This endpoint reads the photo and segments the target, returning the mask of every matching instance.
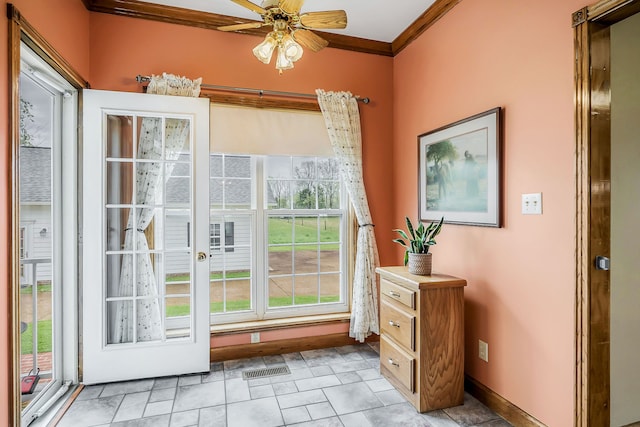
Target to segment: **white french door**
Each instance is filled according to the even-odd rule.
[[[209,163],[209,104],[208,99],[90,90],[83,92],[83,247],[82,346],[83,382],[86,384],[209,371],[209,196],[208,185]]]

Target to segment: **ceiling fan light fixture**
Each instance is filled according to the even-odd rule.
[[[285,70],[293,68],[293,63],[302,58],[303,49],[309,49],[316,53],[329,45],[328,41],[312,31],[316,29],[344,29],[347,25],[347,18],[345,10],[332,10],[300,14],[306,0],[261,0],[261,6],[253,2],[257,0],[230,0],[233,2],[260,15],[263,20],[260,21],[243,22],[217,27],[219,31],[234,31],[239,32],[256,29],[266,26],[271,26],[272,30],[261,43],[254,47],[253,52],[257,59],[265,64],[269,64],[276,48],[278,49],[277,53],[276,66],[280,73]]]
[[[303,53],[303,49],[301,45],[296,42],[290,34],[286,34],[282,40],[282,45],[284,52],[285,56],[292,62],[296,62],[302,57]]]
[[[274,37],[273,33],[269,33],[261,43],[256,46],[253,50],[253,52],[257,59],[265,64],[269,64],[271,60],[274,51],[278,43]]]
[[[278,69],[280,73],[284,70],[292,69],[294,66],[292,60],[287,57],[285,48],[281,45],[279,45],[278,48],[276,64],[276,69]]]

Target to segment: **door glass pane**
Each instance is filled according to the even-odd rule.
[[[131,116],[108,115],[107,120],[109,123],[107,130],[106,153],[108,158],[132,159],[135,145],[135,141],[133,139],[133,117]]]
[[[190,254],[175,254],[166,254],[167,264],[166,284],[165,289],[165,295],[169,296],[176,295],[182,295],[191,293],[189,288],[191,281],[190,273],[184,269],[175,269],[170,267],[173,262],[171,258],[178,257],[187,262],[190,258]]]
[[[121,279],[123,265],[132,266],[132,255],[122,254],[118,254],[114,255],[106,255],[106,274],[107,284],[106,291],[109,298],[122,296],[125,297],[133,297],[133,287],[132,283],[124,283]],[[127,273],[128,281],[132,281],[134,276],[126,272]]]
[[[131,208],[106,208],[106,219],[107,231],[106,235],[107,243],[107,251],[119,251],[124,249],[124,243],[126,232],[126,226]]]
[[[193,276],[192,237],[191,160],[190,120],[167,117],[112,116],[106,125],[120,127],[106,133],[111,136],[110,145],[123,147],[127,144],[116,139],[121,135],[136,134],[135,148],[129,162],[114,158],[107,160],[108,182],[106,218],[108,251],[107,258],[106,290],[107,322],[111,344],[158,341],[191,335],[192,280]],[[127,205],[121,208],[110,207],[110,202]]]
[[[110,326],[117,323],[122,326],[118,328],[111,327],[108,336],[107,344],[122,343],[130,343],[134,342],[134,324],[131,320],[133,319],[133,300],[125,300],[121,301],[111,301],[107,302],[107,321]]]
[[[59,317],[55,310],[58,286],[56,266],[59,252],[55,250],[59,231],[56,227],[55,214],[60,208],[59,202],[53,195],[53,176],[60,173],[54,156],[59,147],[56,142],[55,123],[56,112],[60,111],[59,96],[51,93],[29,74],[22,72],[20,76],[20,107],[19,188],[20,200],[19,210],[20,232],[19,236],[20,272],[20,375],[21,379],[30,374],[39,374],[39,381],[33,386],[33,392],[22,395],[23,409],[60,375],[55,363],[56,357],[54,333]]]
[[[174,169],[174,174],[169,173],[173,165],[167,166],[166,197],[166,205],[172,207],[189,207],[191,200],[191,180],[189,176],[177,176]]]
[[[164,238],[164,243],[167,250],[191,248],[193,237],[191,234],[190,209],[165,209],[164,230],[165,240]]]
[[[189,323],[191,315],[191,299],[187,296],[182,297],[174,297],[166,298],[165,303],[165,313],[166,317],[165,330],[167,340],[188,337],[188,333],[185,333],[186,329],[179,327],[178,325]],[[179,322],[173,322],[177,320]]]
[[[132,200],[132,196],[131,192],[132,188],[133,170],[133,162],[113,161],[107,161],[107,168],[106,184],[107,194],[107,204],[112,205],[120,205],[131,204]]]

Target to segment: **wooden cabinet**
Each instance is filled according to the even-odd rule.
[[[377,269],[380,279],[380,318],[381,322],[380,353],[380,372],[421,412],[462,405],[464,397],[464,292],[465,280],[452,276],[437,274],[429,276],[420,276],[409,274],[406,267],[383,267]]]

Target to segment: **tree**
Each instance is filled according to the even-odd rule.
[[[299,163],[301,165],[294,167],[294,177],[297,180],[296,185],[295,205],[298,207],[303,207],[309,209],[314,209],[316,205],[315,197],[316,193],[315,189],[316,173],[316,164],[314,160],[310,160]]]
[[[282,180],[268,180],[268,188],[276,204],[276,208],[288,208],[289,194],[289,182]]]
[[[429,145],[426,156],[428,160],[434,161],[434,170],[438,187],[438,192],[439,198],[447,198],[447,187],[450,176],[449,166],[444,162],[447,160],[451,162],[457,159],[458,155],[457,150],[449,140],[445,140],[434,144]]]
[[[339,182],[339,165],[337,160],[333,158],[329,158],[324,161],[318,161],[318,172],[320,179],[318,182],[318,192],[319,208],[336,208],[339,204],[339,193],[340,189]]]
[[[304,188],[296,194],[296,204],[295,202],[296,207],[302,207],[308,209],[315,209],[315,193],[308,188]]]
[[[33,108],[33,104],[30,102],[20,98],[20,120],[19,127],[20,145],[29,147],[33,146],[34,137],[30,134],[30,128],[35,122],[33,113],[31,111]]]

